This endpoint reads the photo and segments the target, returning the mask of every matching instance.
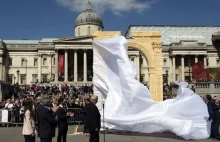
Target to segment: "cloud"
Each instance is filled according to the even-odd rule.
[[[93,10],[94,10],[100,14],[102,14],[107,11],[111,11],[113,14],[118,15],[122,15],[123,11],[124,12],[134,11],[140,13],[150,8],[152,4],[153,4],[159,1],[160,0],[90,0]],[[71,9],[72,11],[77,12],[81,12],[85,10],[88,2],[87,0],[54,0],[56,1],[60,4]]]

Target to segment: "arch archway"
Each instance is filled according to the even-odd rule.
[[[162,70],[162,51],[160,37],[161,37],[159,33],[155,32],[133,32],[132,34],[133,40],[128,40],[128,46],[140,51],[141,52],[142,52],[145,57],[146,61],[147,60],[149,68],[149,89],[151,93],[152,97],[155,101],[163,101],[163,97]],[[117,31],[118,32],[103,32],[97,31],[99,32],[95,32],[93,36],[94,40],[102,40],[108,38],[115,37],[113,36],[121,35],[121,33]]]

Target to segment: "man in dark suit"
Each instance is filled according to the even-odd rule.
[[[57,142],[61,142],[61,137],[63,137],[63,142],[66,142],[66,138],[68,129],[68,117],[73,116],[73,113],[67,112],[66,111],[63,106],[64,102],[64,99],[63,98],[59,98],[58,101],[59,108],[56,113],[56,114],[58,118],[59,123],[58,126],[58,133]]]
[[[89,135],[90,137],[89,142],[99,142],[99,133],[101,125],[101,122],[100,118],[101,116],[97,107],[94,103],[95,102],[94,100],[90,100],[90,98],[86,98],[85,101],[85,108],[84,106],[83,110],[86,114],[85,125],[85,131],[88,137]]]
[[[219,130],[220,120],[220,114],[218,106],[212,101],[212,99],[211,95],[206,95],[205,100],[207,104],[209,115],[208,121],[211,121],[212,119],[211,126],[211,136],[209,137],[213,137],[219,140],[220,140]]]
[[[38,135],[40,138],[41,142],[52,142],[52,137],[55,137],[55,129],[58,123],[55,119],[54,113],[58,108],[59,107],[54,107],[54,111],[52,109],[51,111],[51,108],[52,104],[49,97],[43,97],[41,100],[41,104],[38,108],[38,126]]]

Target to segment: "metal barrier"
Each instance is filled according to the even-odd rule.
[[[69,117],[68,120],[68,124],[81,124],[82,120],[81,122],[81,117],[82,109],[80,108],[71,108],[67,109],[67,112],[73,112],[74,114],[74,116],[73,117]]]
[[[4,109],[4,110],[0,110],[0,122],[1,126],[22,126],[23,124],[23,119],[24,115],[22,111],[18,110],[8,110]],[[69,125],[76,124],[80,124],[82,123],[81,119],[81,115],[82,109],[80,108],[71,108],[66,110],[68,111],[66,112],[73,112],[74,114],[74,116],[73,117],[69,117],[68,119],[68,123]],[[37,119],[35,119],[36,124],[37,123]],[[4,111],[4,114],[6,115],[3,115],[3,111]],[[35,110],[35,114],[37,114],[36,112]]]

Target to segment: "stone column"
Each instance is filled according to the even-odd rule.
[[[55,82],[58,82],[58,71],[59,73],[58,66],[58,50],[55,50]]]
[[[41,81],[42,77],[41,79],[42,66],[42,55],[40,54],[38,54],[38,83],[41,83],[42,79]]]
[[[137,80],[140,81],[140,55],[138,55],[136,56],[136,60],[137,72]]]
[[[185,81],[185,76],[184,72],[185,68],[184,59],[184,55],[182,55],[181,58],[181,69],[182,81]]]
[[[205,54],[204,59],[204,69],[208,68],[207,67],[207,56]]]
[[[64,82],[68,82],[68,51],[69,50],[65,49],[65,67],[64,78]]]
[[[172,75],[173,79],[173,82],[176,81],[176,72],[175,74],[176,67],[175,58],[175,54],[174,56],[173,54],[172,59],[173,64],[172,65],[173,69],[172,73],[173,71]]]
[[[48,76],[49,80],[51,80],[52,74],[52,54],[47,55],[49,56],[49,71],[47,72],[49,72]]]
[[[77,50],[75,50],[74,53],[74,82],[78,82],[78,75],[77,62]]]
[[[198,61],[198,55],[195,55],[195,63],[199,62]]]
[[[87,82],[87,50],[84,50],[84,82]]]

